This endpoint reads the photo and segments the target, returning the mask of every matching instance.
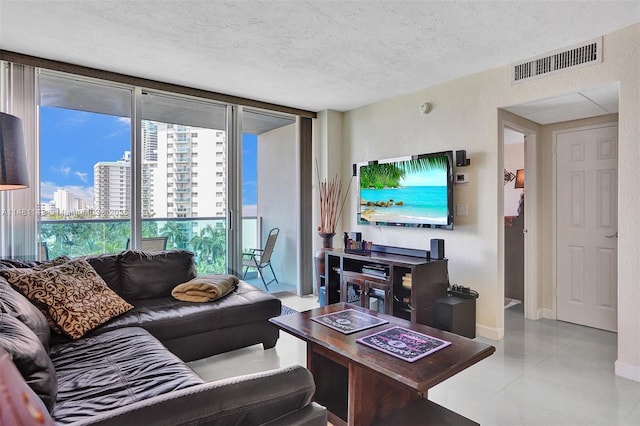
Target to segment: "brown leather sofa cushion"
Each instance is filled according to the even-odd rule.
[[[154,298],[170,297],[172,289],[177,285],[188,281],[196,277],[196,269],[193,252],[177,250],[173,251],[152,252],[126,251],[121,253],[118,258],[121,274],[121,296],[131,302],[138,300]]]
[[[40,398],[49,411],[53,409],[56,398],[57,388],[56,371],[48,354],[38,337],[24,324],[9,314],[0,314],[0,346],[9,354],[17,368],[29,386]]]
[[[16,318],[26,325],[40,340],[46,350],[49,351],[50,335],[51,337],[49,325],[45,317],[39,309],[35,307],[32,303],[21,294],[14,289],[2,278],[0,278],[0,312],[8,314]]]
[[[240,281],[235,289],[228,295],[211,303],[200,303],[184,302],[176,300],[171,296],[136,301],[134,309],[100,327],[95,333],[98,333],[123,327],[138,326],[146,329],[157,338],[164,342],[184,336],[194,336],[210,331],[244,324],[266,322],[268,318],[279,315],[281,310],[281,304],[280,300],[244,282]],[[199,342],[199,346],[212,344],[210,342]]]
[[[96,271],[103,279],[109,287],[117,293],[121,295],[121,276],[118,261],[118,254],[104,254],[100,255],[88,256],[84,258]]]
[[[167,350],[160,342],[143,329],[135,327],[129,327],[85,338],[51,348],[51,358],[58,376],[58,397],[52,415],[57,422],[68,423],[85,420],[121,407],[125,407],[132,403],[193,386],[202,384],[203,380],[198,376],[178,358]]]

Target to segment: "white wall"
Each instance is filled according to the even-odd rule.
[[[342,162],[333,160],[342,156],[343,137],[342,118],[342,114],[335,111],[323,111],[319,113],[314,125],[314,156],[313,173],[312,177],[314,193],[313,203],[314,219],[314,224],[319,225],[319,202],[318,179],[331,179],[342,172]],[[343,191],[343,197],[353,192],[354,188],[349,188],[349,183],[351,180],[351,172],[347,175],[343,175],[342,183]],[[334,239],[334,247],[343,247],[342,238],[343,229],[340,222],[338,222]],[[315,248],[322,247],[321,239],[316,229],[314,229]],[[348,227],[343,230],[349,230]]]
[[[259,135],[257,144],[258,156],[258,189],[257,214],[263,220],[262,245],[265,244],[270,229],[277,227],[280,231],[272,257],[272,266],[279,281],[284,283],[297,284],[297,265],[296,259],[298,235],[297,230],[297,218],[299,201],[297,191],[296,123]]]
[[[355,192],[351,190],[349,209],[343,217],[343,228],[362,231],[365,239],[378,243],[426,249],[430,238],[445,238],[450,281],[470,286],[479,292],[477,319],[479,335],[496,339],[502,338],[504,333],[502,236],[503,208],[502,187],[503,183],[502,152],[498,108],[566,94],[618,82],[620,89],[619,114],[619,212],[640,212],[640,169],[637,165],[640,155],[640,129],[638,123],[640,112],[640,23],[604,36],[603,63],[511,86],[509,66],[504,66],[363,107],[337,116],[327,114],[328,120],[336,120],[343,128],[343,148],[340,154],[330,153],[328,161],[342,165],[343,180],[351,176],[351,163],[395,156],[445,150],[466,149],[472,165],[463,170],[471,177],[469,184],[455,186],[455,202],[468,204],[468,216],[455,216],[455,231],[406,228],[402,229],[355,225]],[[640,245],[640,222],[635,214],[621,214],[619,220],[619,318],[617,374],[640,380]],[[427,115],[420,114],[417,107],[426,101],[433,103],[433,111]],[[549,185],[543,187],[539,178],[540,195],[548,197]],[[541,262],[548,262],[550,254],[540,251]]]

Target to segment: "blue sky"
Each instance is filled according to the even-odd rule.
[[[447,173],[446,169],[437,169],[433,168],[426,171],[408,174],[401,180],[401,186],[447,186]]]
[[[42,107],[40,111],[41,163],[41,197],[43,202],[51,201],[55,189],[64,188],[91,204],[93,195],[93,165],[100,161],[118,161],[125,151],[130,150],[130,119],[101,114],[50,107]],[[257,204],[257,135],[243,135],[243,205]]]

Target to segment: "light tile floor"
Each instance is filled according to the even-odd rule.
[[[478,337],[477,340],[496,346],[495,354],[430,390],[429,399],[484,425],[640,425],[640,384],[614,375],[614,364],[616,357],[616,334],[562,322],[549,320],[530,321],[524,319],[521,305],[505,310],[505,339],[497,342]],[[191,367],[206,380],[215,380],[295,364],[305,365],[306,359],[305,345],[299,340],[283,332],[275,348],[265,351],[258,345],[190,363]],[[312,296],[300,297],[290,294],[282,293],[278,295],[286,306],[301,311],[317,307],[317,298]]]

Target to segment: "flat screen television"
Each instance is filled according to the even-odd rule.
[[[453,159],[453,151],[440,152],[366,162],[355,164],[359,185],[359,194],[357,210],[358,223],[387,226],[453,229],[453,190],[454,186]]]

